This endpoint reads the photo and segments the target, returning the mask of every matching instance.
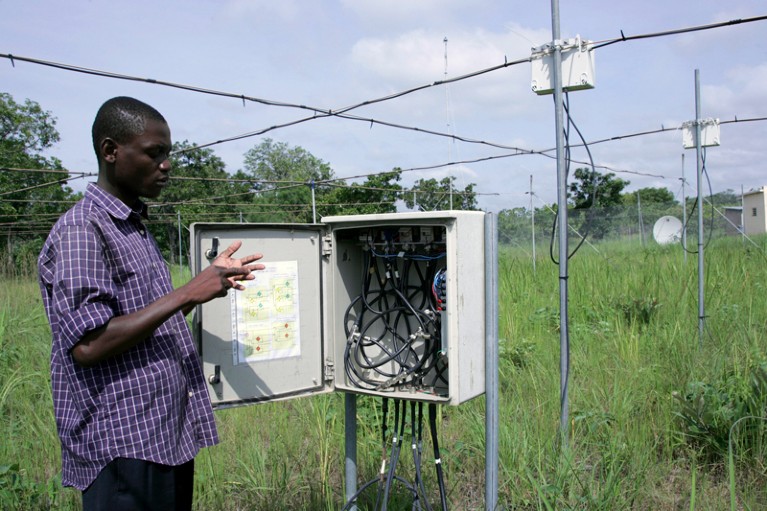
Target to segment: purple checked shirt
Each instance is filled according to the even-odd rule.
[[[141,221],[147,207],[133,210],[94,184],[90,184],[83,199],[58,220],[46,241],[38,260],[39,284],[52,331],[51,376],[55,417],[62,446],[62,484],[85,490],[103,468],[116,457],[139,459],[176,466],[192,459],[200,448],[216,444],[218,440],[214,419],[197,352],[183,315],[179,312],[154,331],[151,336],[127,351],[91,367],[82,367],[73,360],[70,350],[87,332],[103,326],[112,318],[140,310],[172,290],[169,272],[153,238]]]

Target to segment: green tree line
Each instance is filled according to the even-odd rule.
[[[150,202],[150,227],[168,261],[175,264],[189,252],[187,227],[194,222],[313,223],[323,216],[390,213],[402,206],[414,210],[478,210],[474,182],[459,190],[453,176],[437,179],[418,179],[408,189],[401,184],[402,172],[400,168],[368,175],[362,182],[338,178],[329,164],[301,147],[264,138],[244,154],[241,168],[231,172],[213,149],[197,147],[189,140],[173,143],[171,184],[157,200]],[[29,98],[20,103],[7,93],[0,93],[0,271],[27,271],[55,220],[82,196],[67,184],[73,177],[56,157],[46,156],[60,140],[54,115]],[[588,168],[577,168],[571,177],[568,187],[568,214],[572,243],[578,243],[582,236],[594,241],[627,236],[652,237],[652,225],[662,216],[693,217],[698,207],[696,198],[688,198],[684,207],[667,188],[645,188],[626,193],[629,181]],[[544,204],[539,207],[502,209],[498,215],[499,239],[501,243],[529,246],[534,231],[538,244],[555,238],[557,204]],[[724,223],[714,208],[739,205],[739,197],[731,190],[710,195],[702,205],[710,231],[724,231]]]
[[[629,192],[623,191],[631,182],[617,177],[612,173],[603,174],[588,168],[579,168],[574,171],[572,180],[568,185],[568,222],[570,229],[568,236],[572,245],[577,245],[584,237],[592,241],[630,237],[637,237],[642,243],[651,240],[654,223],[663,216],[672,216],[688,222],[686,231],[693,239],[697,237],[697,212],[699,205],[696,197],[686,197],[684,207],[671,191],[665,188],[648,187]],[[537,243],[548,243],[555,237],[558,204],[544,204],[539,207],[518,207],[500,211],[498,217],[499,239],[501,243],[529,247],[534,234]],[[738,226],[728,225],[721,213],[725,206],[740,206],[740,198],[732,189],[704,196],[703,206],[707,235],[722,235],[725,231],[734,232]]]
[[[477,210],[477,201],[473,183],[459,190],[454,177],[418,180],[408,189],[401,185],[402,172],[400,168],[369,175],[361,182],[338,178],[329,164],[303,148],[267,138],[262,140],[244,154],[242,167],[232,172],[211,148],[197,148],[193,142],[186,140],[173,144],[171,184],[157,200],[150,202],[150,228],[170,263],[176,263],[179,255],[189,254],[187,226],[194,222],[305,223],[317,222],[322,216],[388,213],[397,211],[398,204],[412,209],[425,210],[447,209],[450,203],[454,209]],[[66,171],[58,158],[46,156],[60,140],[55,116],[30,98],[18,103],[10,94],[0,92],[0,272],[28,271],[56,219],[83,196],[68,184],[75,176]]]

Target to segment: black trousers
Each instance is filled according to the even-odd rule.
[[[92,484],[83,493],[83,511],[190,511],[192,507],[194,464],[194,459],[180,466],[168,466],[147,461],[123,458],[117,458],[108,464],[99,474]]]

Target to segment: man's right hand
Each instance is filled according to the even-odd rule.
[[[216,258],[210,266],[201,272],[185,286],[190,294],[191,303],[189,304],[190,308],[196,305],[204,303],[214,298],[225,296],[231,287],[239,290],[245,289],[239,282],[245,280],[252,280],[256,277],[252,272],[264,269],[264,265],[255,262],[263,257],[262,254],[252,254],[238,259],[231,256],[241,247],[241,241],[235,241]]]

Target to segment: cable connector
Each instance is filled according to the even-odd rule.
[[[360,334],[359,329],[357,324],[354,324],[347,339],[347,344],[350,345],[359,342],[360,336]]]
[[[423,339],[427,340],[431,339],[432,335],[428,333],[424,332],[423,328],[419,327],[417,331],[409,335],[408,338],[411,343],[418,339],[419,337]]]
[[[410,374],[406,372],[402,372],[396,376],[387,380],[379,385],[374,389],[377,391],[381,391],[386,390],[391,387],[398,384],[404,380]]]

